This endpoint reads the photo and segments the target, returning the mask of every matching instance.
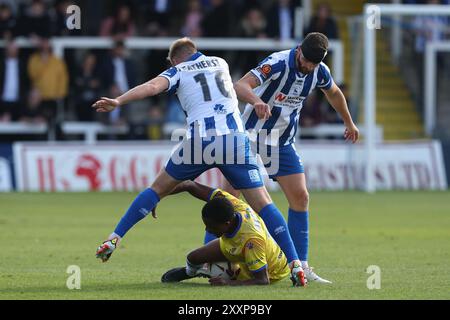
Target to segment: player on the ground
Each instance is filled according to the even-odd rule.
[[[207,231],[219,238],[187,254],[186,267],[177,268],[170,270],[163,275],[162,282],[177,282],[197,277],[201,269],[205,263],[228,262],[239,263],[240,271],[236,279],[213,278],[209,280],[212,285],[229,285],[233,286],[244,285],[265,285],[273,283],[288,277],[290,273],[286,257],[269,233],[263,221],[252,209],[247,203],[220,189],[214,189],[192,181],[185,181],[177,186],[172,194],[186,191],[199,199],[207,202],[202,210],[202,218]]]
[[[328,51],[328,40],[326,36],[320,33],[310,33],[298,47],[288,50],[274,53],[261,62],[258,66],[249,72],[234,85],[239,100],[247,103],[243,116],[245,128],[249,131],[250,139],[257,142],[256,148],[262,159],[271,179],[278,182],[289,203],[288,224],[289,230],[308,281],[323,283],[330,282],[319,277],[308,264],[309,232],[309,198],[303,164],[294,144],[301,109],[304,101],[314,88],[321,88],[329,102],[342,118],[346,128],[344,134],[345,139],[354,143],[358,140],[359,132],[351,117],[344,95],[334,82],[327,66],[322,62]],[[269,152],[259,152],[262,147],[268,148]],[[229,186],[224,188],[231,193],[236,194]],[[278,164],[271,168],[274,161]]]
[[[97,258],[107,261],[127,231],[152,211],[161,199],[169,194],[182,181],[194,179],[207,170],[218,167],[234,188],[240,190],[253,209],[258,212],[267,225],[269,230],[286,255],[297,285],[305,285],[303,271],[285,221],[281,213],[272,202],[270,196],[265,188],[254,156],[250,151],[250,144],[242,123],[238,108],[238,103],[229,72],[228,64],[222,58],[202,55],[197,49],[194,43],[187,37],[176,41],[171,45],[168,58],[172,67],[153,79],[132,89],[115,99],[103,97],[92,105],[99,112],[109,112],[122,105],[167,91],[175,91],[187,116],[188,132],[150,187],[139,194],[107,240],[97,250]],[[213,158],[205,158],[208,151]],[[212,153],[211,144],[215,147]]]

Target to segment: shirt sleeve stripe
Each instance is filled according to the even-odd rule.
[[[170,77],[166,76],[168,75],[161,74],[157,76],[162,77],[168,80],[168,88],[164,91],[166,92],[170,91],[172,89],[171,86],[171,82]]]
[[[322,85],[317,85],[317,87],[322,88],[328,89],[330,88],[332,83],[332,79],[330,78],[328,82],[326,84]]]
[[[257,77],[260,82],[260,85],[264,83],[264,79],[259,72],[258,72],[254,69],[253,69],[249,71],[251,72],[251,73]]]
[[[256,273],[261,271],[265,269],[267,269],[268,265],[267,264],[257,270],[251,270],[252,273]]]
[[[214,199],[213,198],[219,190],[220,189],[213,189],[210,193],[208,197],[208,200]]]

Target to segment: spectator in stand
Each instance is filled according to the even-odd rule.
[[[204,15],[202,22],[202,29],[205,37],[229,37],[231,34],[231,29],[234,25],[233,14],[235,14],[232,7],[227,1],[223,0],[211,0],[211,7],[209,11]]]
[[[209,10],[211,6],[211,0],[200,0],[201,5],[204,10]]]
[[[102,23],[100,31],[100,36],[107,37],[112,37],[118,41],[123,40],[128,37],[134,36],[136,32],[135,29],[135,25],[131,16],[131,8],[125,4],[121,4],[117,9],[114,15],[105,19]]]
[[[136,69],[132,60],[127,57],[127,52],[123,42],[121,41],[117,41],[114,46],[109,57],[107,57],[101,69],[102,83],[110,96],[117,96],[136,86]],[[120,113],[122,109],[126,110],[128,108],[117,108],[116,110],[107,114],[109,123],[114,124],[121,124],[124,120],[124,115]]]
[[[177,0],[151,0],[150,5],[146,14],[146,18],[147,24],[145,28],[145,34],[149,36],[155,36],[162,37],[169,36],[171,27],[170,23],[173,19],[175,15],[171,14],[177,4]]]
[[[49,125],[49,129],[56,133],[57,127],[57,116],[58,108],[62,108],[62,100],[67,97],[68,89],[68,74],[66,65],[64,61],[54,55],[48,38],[40,38],[39,43],[39,51],[31,55],[28,62],[28,72],[32,88],[32,99],[37,107],[32,113],[34,116],[41,115],[44,117]]]
[[[28,87],[28,79],[26,75],[26,66],[23,61],[19,56],[19,52],[18,48],[14,42],[10,42],[6,45],[5,56],[1,58],[0,71],[0,122],[16,121],[20,118],[25,106]]]
[[[94,121],[95,114],[92,110],[91,106],[100,95],[100,90],[101,80],[96,55],[89,51],[84,57],[82,64],[77,73],[74,82],[74,86],[76,105],[75,103],[77,117],[79,121]]]
[[[178,98],[175,94],[171,94],[168,98],[166,116],[165,114],[164,133],[169,139],[171,133],[176,129],[185,127],[186,115],[182,108]]]
[[[238,37],[251,38],[267,38],[266,31],[266,21],[263,13],[260,9],[256,8],[250,8],[242,20],[240,28],[238,32]],[[262,60],[267,55],[263,52],[253,51],[243,51],[238,54],[234,66],[242,72],[245,70],[250,70]]]
[[[330,6],[326,3],[322,3],[317,6],[316,14],[312,18],[309,25],[305,31],[305,37],[308,33],[315,32],[319,32],[324,34],[331,40],[339,38],[338,27],[336,21],[332,15],[332,11]]]
[[[152,106],[149,110],[148,114],[147,129],[147,135],[148,139],[153,140],[161,140],[163,137],[163,133],[162,129],[164,122],[164,114],[160,107],[158,106]]]
[[[184,24],[182,27],[181,32],[183,36],[192,37],[201,37],[203,32],[202,33],[201,22],[203,18],[203,14],[201,5],[200,0],[189,0],[187,13],[186,14]]]
[[[295,7],[299,4],[291,0],[277,0],[269,11],[268,16],[267,30],[266,32],[269,37],[281,40],[286,40],[294,38],[294,17]]]
[[[322,99],[319,91],[315,89],[305,102],[303,109],[301,110],[300,123],[300,127],[313,127],[323,123],[336,124],[343,124],[341,117],[336,112],[330,104],[327,99]],[[348,91],[348,87],[344,84],[339,86],[349,106]]]
[[[241,36],[249,38],[266,38],[267,36],[265,32],[267,23],[263,14],[260,9],[256,8],[251,8],[246,14],[241,24]]]
[[[324,34],[331,40],[339,38],[338,27],[337,23],[333,17],[331,7],[326,3],[320,3],[317,7],[316,12],[312,18],[309,25],[305,31],[305,36],[312,32],[319,32]],[[327,103],[324,98],[324,95],[322,91],[318,91],[315,95],[318,105],[322,105],[323,103]],[[328,55],[324,58],[323,62],[329,66],[332,55],[332,52],[328,52]],[[321,117],[319,114],[319,118]]]
[[[300,128],[304,128],[313,127],[323,122],[321,110],[320,106],[321,102],[318,98],[318,90],[314,90],[306,100],[300,114]]]
[[[12,10],[9,4],[3,3],[1,4],[0,5],[0,35],[1,39],[5,39],[7,40],[11,39],[16,35],[17,21],[13,14]]]
[[[75,29],[71,30],[67,28],[67,18],[68,20],[67,9],[68,7],[73,4],[73,1],[67,0],[57,0],[54,5],[55,13],[53,23],[53,35],[58,36],[78,36],[82,35],[80,30]]]
[[[321,105],[322,117],[322,122],[332,124],[343,124],[343,121],[339,114],[337,113],[328,101],[327,99],[324,99],[324,103]],[[338,86],[341,90],[349,107],[351,114],[352,112],[352,105],[349,100],[349,97],[348,86],[344,83]],[[356,116],[354,115],[352,114],[352,116]]]
[[[67,28],[67,20],[69,15],[67,15],[67,10],[68,6],[72,5],[74,1],[66,0],[57,0],[54,5],[54,18],[52,21],[52,34],[59,37],[76,36],[82,36],[81,30]],[[72,48],[66,48],[64,51],[64,59],[67,66],[69,77],[69,82],[72,83],[76,79],[74,78],[78,71],[78,62],[76,56],[76,49]],[[84,30],[84,24],[83,27]]]
[[[234,0],[233,5],[237,13],[242,13],[242,17],[250,10],[256,8],[264,12],[270,8],[274,5],[274,1],[273,0],[269,1],[265,0]]]
[[[48,9],[46,5],[43,0],[32,0],[31,5],[25,8],[24,16],[19,20],[19,34],[25,36],[30,36],[35,40],[39,41],[38,37],[47,37],[51,36],[52,32],[52,24],[50,16],[48,13]]]
[[[223,0],[210,0],[210,6],[209,10],[205,13],[201,25],[203,32],[203,37],[230,37],[232,34],[232,29],[236,27],[237,21],[234,20],[237,12],[234,12],[234,8],[229,1]],[[205,54],[212,56],[218,56],[227,59],[225,55],[225,51],[221,50],[208,50]]]

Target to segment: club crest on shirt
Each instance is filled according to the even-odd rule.
[[[269,76],[272,70],[272,66],[269,64],[265,64],[261,66],[256,69],[266,78]]]

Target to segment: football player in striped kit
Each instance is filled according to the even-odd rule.
[[[240,190],[248,202],[264,221],[271,221],[269,231],[287,256],[295,285],[305,286],[304,274],[286,223],[281,213],[273,203],[263,183],[255,157],[250,151],[250,143],[244,129],[238,107],[238,101],[233,86],[228,65],[224,59],[218,57],[206,56],[197,51],[195,44],[187,37],[176,41],[171,45],[168,58],[172,67],[153,79],[134,88],[114,99],[103,97],[92,106],[99,112],[109,112],[122,105],[167,91],[172,91],[176,93],[186,114],[188,127],[186,136],[173,152],[164,169],[160,172],[151,186],[138,195],[107,240],[98,247],[96,254],[103,262],[107,261],[125,234],[137,223],[153,211],[160,200],[169,194],[181,181],[192,180],[211,168],[219,168],[234,188]]]
[[[268,172],[270,178],[278,182],[289,203],[288,227],[308,281],[320,283],[331,283],[316,274],[308,264],[309,234],[309,196],[302,161],[294,145],[300,114],[304,101],[314,88],[318,88],[322,90],[330,103],[343,119],[345,126],[344,138],[354,143],[358,140],[359,132],[351,117],[344,95],[334,82],[328,68],[323,62],[328,50],[328,40],[326,36],[320,33],[309,33],[298,47],[288,50],[274,53],[261,62],[258,66],[249,72],[234,85],[239,99],[247,104],[243,114],[244,125],[262,160]],[[226,190],[235,195],[238,194],[228,186]],[[263,147],[266,152],[259,152]]]

